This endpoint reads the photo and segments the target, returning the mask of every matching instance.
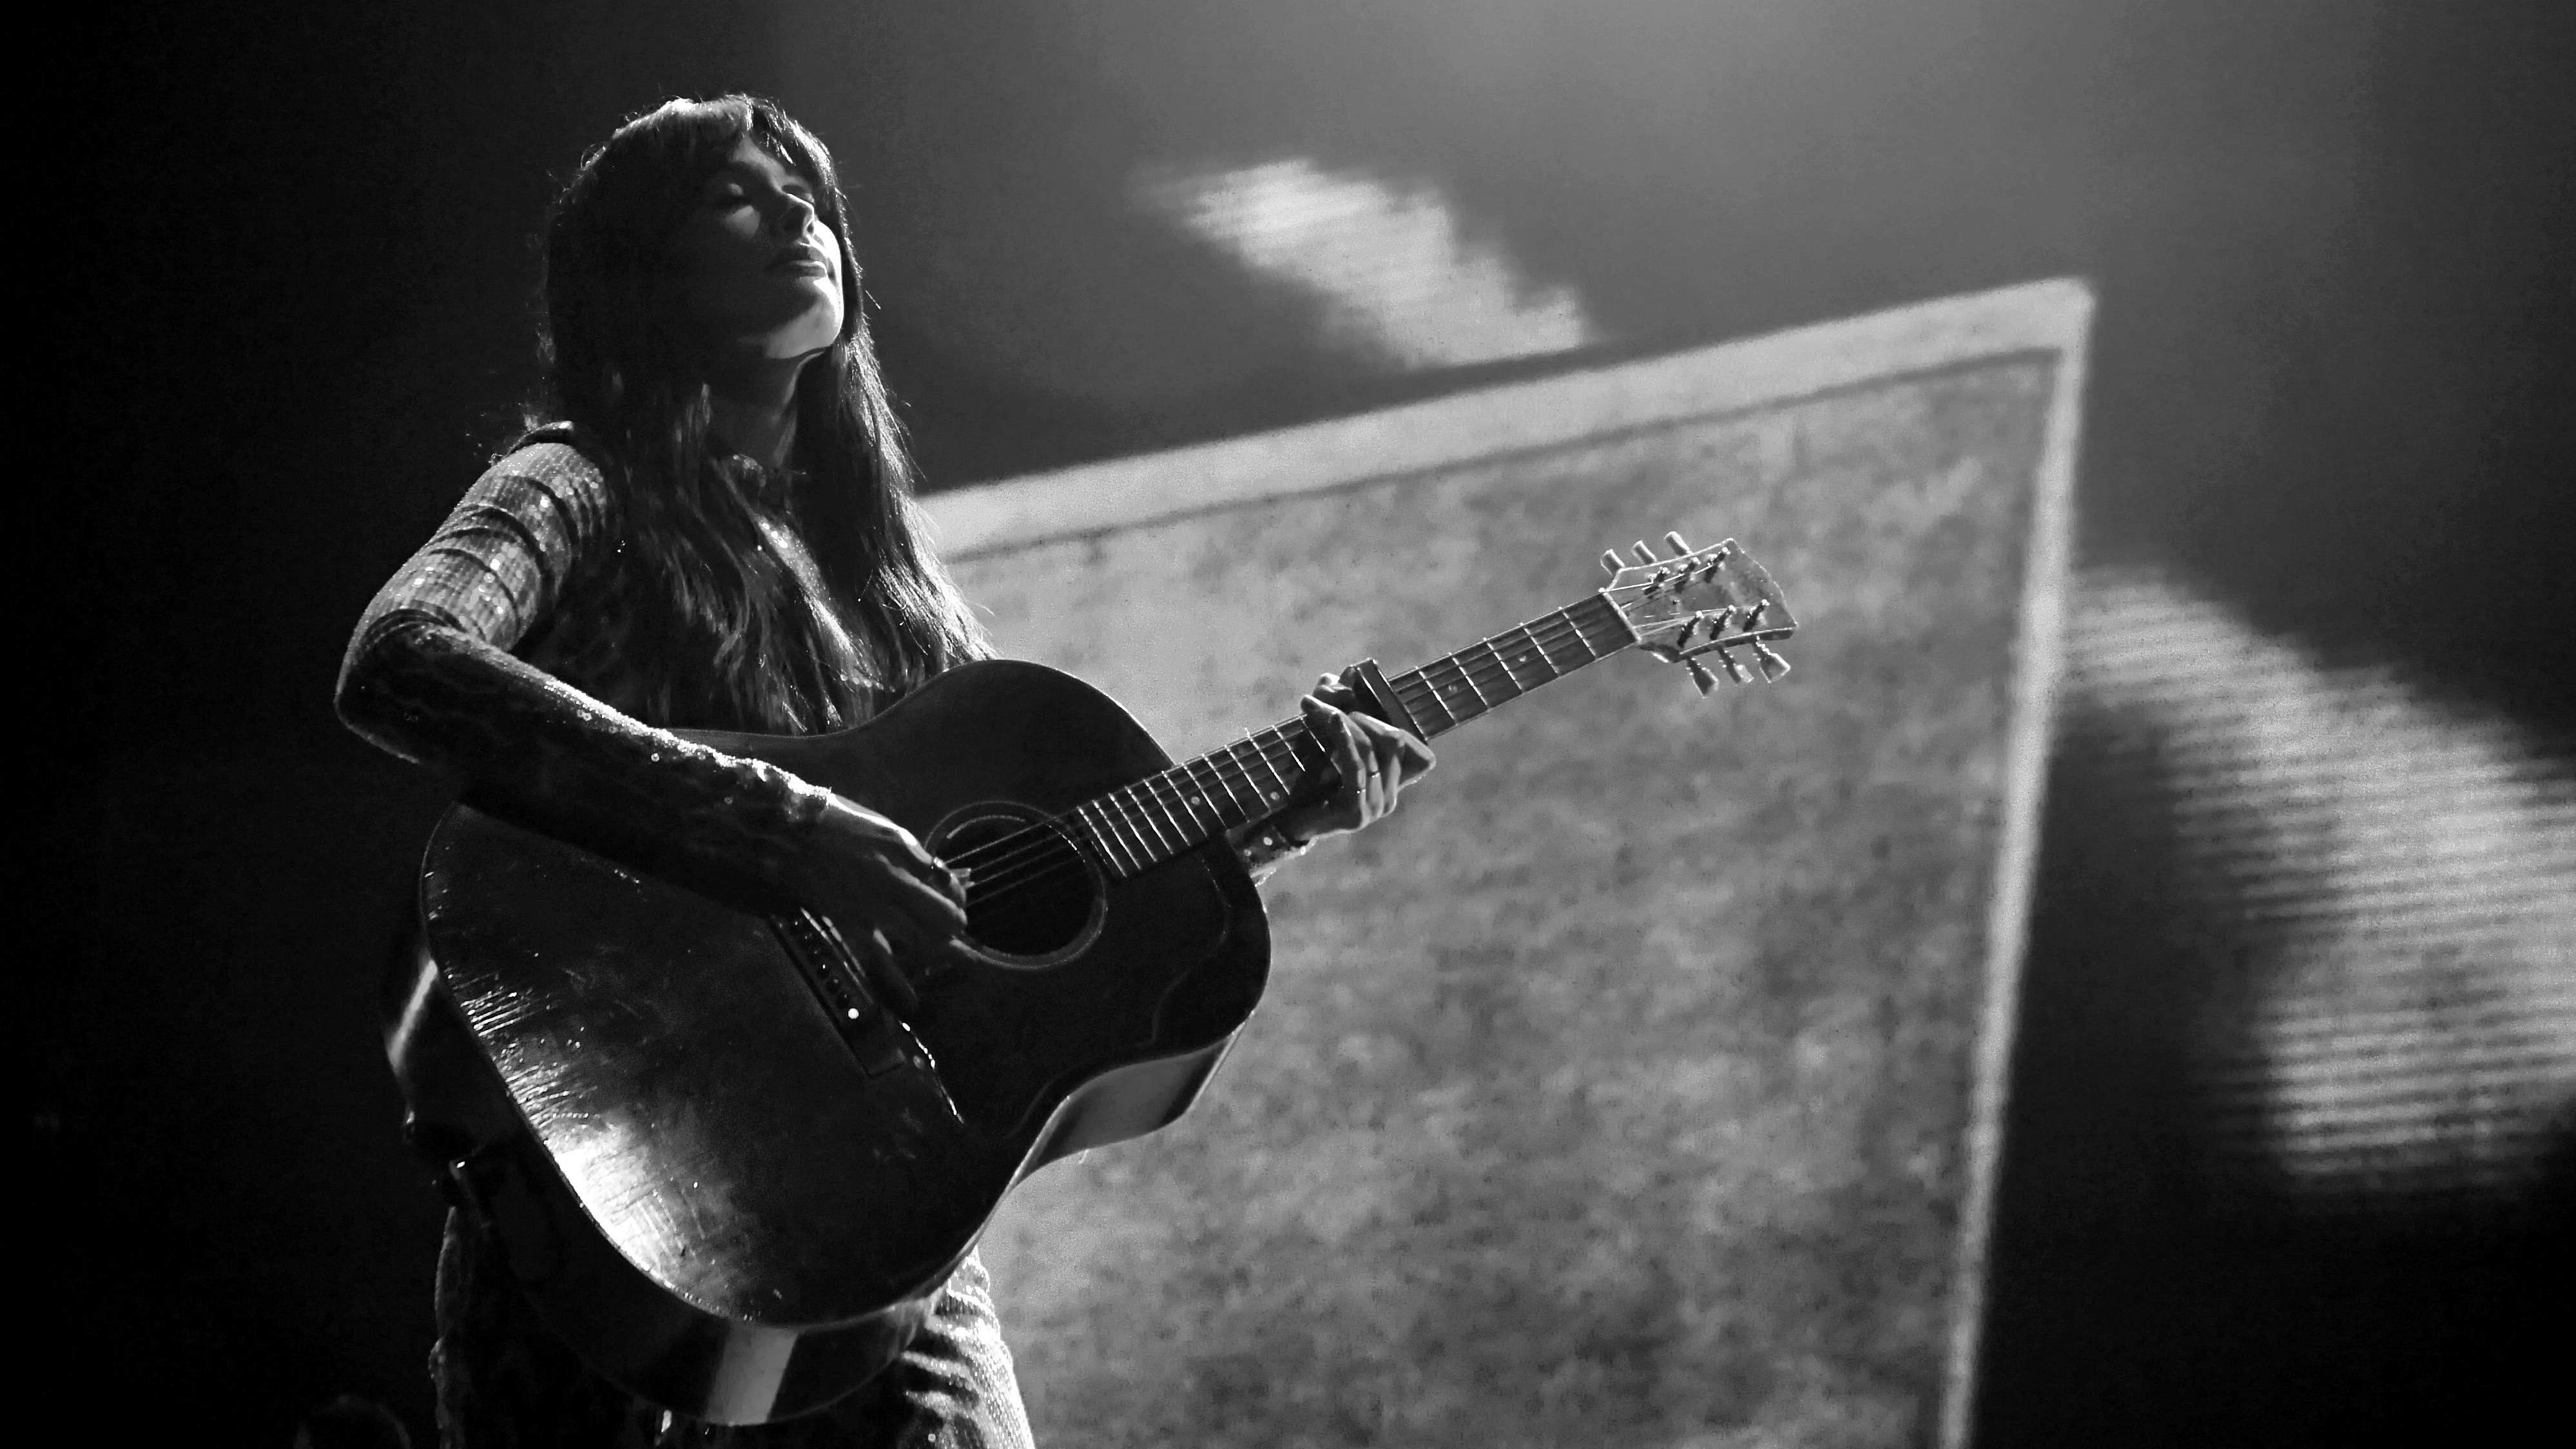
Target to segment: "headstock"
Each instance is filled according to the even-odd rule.
[[[1700,661],[1713,655],[1726,683],[1752,682],[1734,651],[1748,650],[1765,683],[1780,678],[1791,666],[1767,645],[1795,633],[1797,625],[1770,574],[1730,539],[1703,549],[1692,550],[1677,532],[1665,535],[1673,557],[1659,559],[1643,541],[1633,545],[1634,563],[1624,563],[1614,550],[1600,557],[1612,579],[1600,592],[1618,608],[1645,653],[1685,667],[1704,696],[1722,681]]]

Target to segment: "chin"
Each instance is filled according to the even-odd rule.
[[[841,333],[843,314],[838,305],[812,306],[786,318],[775,318],[766,324],[745,329],[749,335],[760,339],[759,350],[765,355],[776,358],[805,356],[834,346]]]
[[[806,350],[827,349],[836,344],[842,332],[843,315],[835,308],[829,316],[814,318],[812,326],[798,328],[795,333],[806,345]]]

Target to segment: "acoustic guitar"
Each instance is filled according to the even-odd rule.
[[[386,1031],[417,1139],[437,1143],[455,1189],[485,1216],[545,1324],[616,1384],[678,1413],[726,1425],[763,1422],[821,1408],[894,1360],[1012,1186],[1052,1159],[1155,1131],[1189,1108],[1263,995],[1270,947],[1261,900],[1224,835],[1335,784],[1326,751],[1293,720],[1176,765],[1113,699],[1069,676],[1032,663],[988,660],[949,670],[863,726],[812,738],[690,733],[720,751],[761,758],[887,814],[972,877],[965,904],[975,962],[909,962],[881,1000],[830,921],[809,910],[761,910],[688,891],[459,804],[434,829],[421,876],[422,930]],[[1694,551],[1670,534],[1671,557],[1604,555],[1608,585],[1580,601],[1391,679],[1367,662],[1347,674],[1367,711],[1431,739],[1569,672],[1636,645],[1687,670],[1702,691],[1786,672],[1772,645],[1797,627],[1769,574],[1730,541]]]

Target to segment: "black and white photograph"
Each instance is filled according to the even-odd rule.
[[[33,485],[27,864],[30,1443],[351,1449],[2051,1449],[2546,1443],[2564,1414],[2576,1173],[2576,10],[2535,0],[709,0],[341,4],[97,7],[36,31],[21,291],[52,466]]]

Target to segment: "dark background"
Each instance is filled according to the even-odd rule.
[[[1647,353],[2046,275],[2086,275],[2102,300],[2079,491],[2085,563],[2154,563],[2326,660],[2400,664],[2434,692],[2568,738],[2566,420],[2571,49],[2561,5],[1942,0],[1916,4],[1531,3],[734,6],[651,2],[428,11],[147,9],[43,55],[24,157],[21,272],[50,475],[30,480],[41,719],[66,689],[82,722],[27,761],[49,802],[32,869],[38,1309],[80,1416],[286,1444],[300,1414],[344,1390],[384,1399],[425,1432],[428,1288],[439,1200],[394,1138],[399,1111],[375,1048],[372,993],[435,790],[339,730],[327,702],[340,647],[366,597],[479,470],[529,378],[529,238],[554,182],[622,116],[674,92],[773,91],[838,149],[887,356],[933,488],[1350,411],[1484,382],[1512,366],[1396,373],[1321,343],[1311,307],[1173,239],[1128,199],[1135,168],[1295,157],[1435,185],[1539,284],[1574,287],[1614,354]],[[2115,811],[2075,750],[2056,767],[2008,1149],[1981,1421],[1987,1443],[2278,1442],[2475,1431],[2539,1403],[2554,1345],[2538,1336],[2567,1178],[2528,1196],[2313,1217],[2218,1179],[2180,1074],[2189,1011],[2136,965],[2159,833]]]

